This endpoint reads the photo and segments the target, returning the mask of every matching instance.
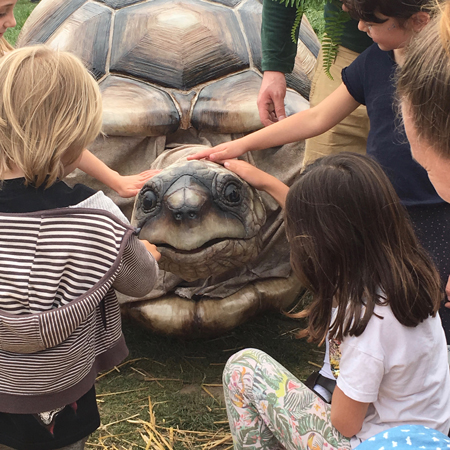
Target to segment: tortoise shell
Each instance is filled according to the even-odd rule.
[[[257,0],[42,0],[25,23],[18,41],[19,46],[35,43],[46,43],[54,48],[70,51],[80,57],[98,81],[102,92],[104,104],[103,131],[110,136],[162,136],[193,127],[199,131],[219,133],[246,133],[261,128],[256,101],[261,82],[261,46],[260,33],[262,4]],[[309,74],[313,69],[320,45],[306,18],[301,28],[297,62],[293,73],[287,77],[289,90],[286,99],[287,114],[308,108]]]

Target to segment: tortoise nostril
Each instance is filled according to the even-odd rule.
[[[193,220],[198,218],[198,212],[195,210],[189,209],[191,210],[186,210],[174,212],[173,216],[176,221],[189,220]]]

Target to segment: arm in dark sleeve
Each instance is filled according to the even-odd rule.
[[[141,297],[149,293],[153,288],[156,282],[158,274],[158,266],[155,260],[142,243],[138,240],[136,236],[131,236],[127,243],[123,253],[119,272],[113,284],[113,288],[126,295],[134,297]]]
[[[346,87],[349,92],[356,101],[361,104],[366,105],[365,93],[365,71],[367,55],[370,50],[370,48],[361,54],[347,67],[342,70],[342,80]]]
[[[296,8],[279,3],[279,0],[263,0],[262,24],[261,29],[262,53],[262,71],[276,71],[286,73],[292,72],[294,66],[297,49],[297,44],[292,41],[291,32],[295,20]],[[296,41],[298,38],[298,28],[296,34]]]

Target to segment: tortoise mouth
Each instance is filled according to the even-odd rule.
[[[245,241],[245,239],[224,239],[219,238],[208,241],[201,246],[195,249],[189,250],[185,250],[176,248],[167,243],[155,244],[161,253],[166,253],[166,251],[172,253],[187,255],[193,255],[198,254],[206,250],[219,244],[224,242],[241,241]]]
[[[169,245],[162,245],[156,244],[161,256],[159,263],[160,268],[166,271],[176,274],[181,278],[189,282],[207,278],[211,276],[216,276],[228,271],[242,267],[256,258],[260,250],[260,240],[257,236],[247,239],[214,239],[209,241],[201,247],[192,251],[179,250]]]

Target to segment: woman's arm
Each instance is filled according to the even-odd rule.
[[[360,105],[351,95],[343,83],[335,91],[315,107],[295,114],[274,124],[236,140],[222,144],[212,148],[204,150],[188,157],[188,160],[206,158],[217,162],[240,156],[248,151],[259,150],[302,140],[322,134],[340,122]]]
[[[274,198],[279,203],[282,208],[284,208],[287,194],[289,189],[289,187],[276,178],[246,162],[241,160],[234,160],[228,160],[223,163],[225,167],[238,175],[258,190],[262,190],[266,192]]]
[[[366,415],[369,403],[364,403],[358,402],[345,395],[341,389],[336,385],[332,398],[331,409],[331,421],[333,426],[344,436],[349,438],[353,436],[361,430],[364,419]]]
[[[114,171],[90,152],[89,150],[85,149],[82,154],[81,158],[78,165],[79,169],[116,191],[120,196],[126,198],[136,196],[146,181],[156,174],[160,172],[159,170],[148,170],[136,175],[126,176],[121,176],[118,172]]]

